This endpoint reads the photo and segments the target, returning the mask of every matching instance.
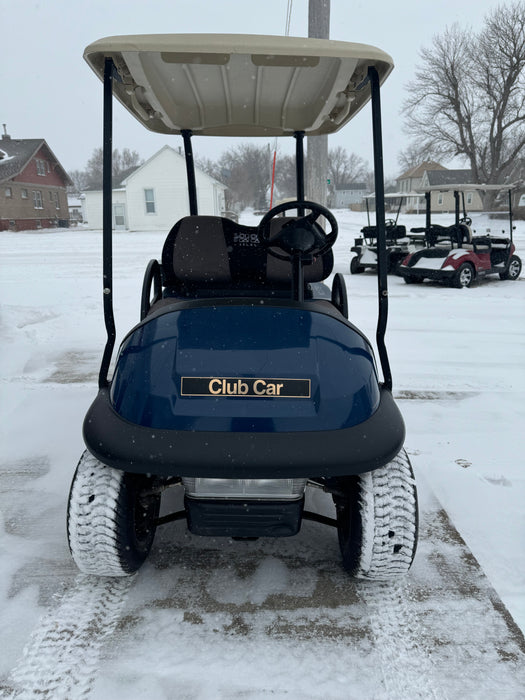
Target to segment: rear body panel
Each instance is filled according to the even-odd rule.
[[[370,346],[363,336],[346,324],[322,313],[312,313],[302,308],[245,305],[226,307],[212,306],[171,311],[142,324],[127,337],[120,350],[111,390],[113,408],[126,420],[146,427],[178,430],[249,431],[262,432],[324,430],[336,430],[358,424],[370,417],[379,405],[378,379]]]
[[[101,389],[84,422],[84,438],[90,451],[106,464],[122,470],[169,476],[192,476],[226,478],[280,478],[349,475],[375,469],[391,460],[403,446],[404,423],[390,393],[379,385],[372,349],[366,338],[327,302],[226,302],[219,300],[212,304],[184,302],[139,324],[123,342],[110,389]]]

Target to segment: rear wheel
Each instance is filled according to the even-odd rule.
[[[517,255],[512,255],[510,259],[509,264],[507,268],[504,272],[500,273],[500,279],[505,280],[517,280],[521,272],[522,264],[520,259]]]
[[[411,566],[416,550],[418,531],[417,492],[412,468],[406,452],[402,450],[394,460],[379,469],[362,474],[342,485],[343,495],[335,496],[339,542],[344,568],[354,577],[372,580],[390,579],[406,573]]]
[[[475,278],[475,274],[473,266],[469,263],[462,263],[456,271],[452,279],[452,286],[458,288],[469,287]]]
[[[154,481],[148,476],[124,472],[104,465],[86,450],[80,460],[73,479],[69,496],[67,524],[69,545],[73,558],[80,570],[86,573],[104,576],[127,576],[138,570],[148,555],[154,538],[160,503],[160,495],[147,495]]]
[[[350,265],[350,270],[351,274],[357,274],[362,273],[365,271],[365,267],[360,265],[358,256],[356,256],[351,260]]]

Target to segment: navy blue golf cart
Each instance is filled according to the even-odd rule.
[[[337,528],[344,569],[354,576],[381,579],[405,573],[412,563],[417,541],[417,501],[413,473],[404,448],[404,422],[392,396],[392,380],[384,339],[387,317],[387,287],[379,88],[392,69],[391,57],[374,47],[343,42],[300,38],[229,35],[114,36],[89,45],[84,58],[104,83],[103,296],[107,340],[99,375],[99,391],[86,416],[82,430],[86,447],[73,478],[68,505],[68,538],[72,555],[82,572],[119,577],[134,573],[147,558],[158,525],[183,519],[193,535],[247,538],[293,536],[306,518]],[[116,335],[113,310],[111,160],[113,94],[148,130],[182,136],[187,164],[189,207],[167,235],[161,255],[146,266],[139,321],[122,340],[111,377],[110,369]],[[376,339],[382,375],[380,380],[370,340],[349,320],[344,279],[340,274],[333,276],[331,298],[320,298],[317,285],[331,277],[338,221],[326,207],[304,200],[303,136],[334,133],[371,100],[377,200],[379,318]],[[297,200],[276,206],[264,215],[258,226],[246,226],[224,217],[199,214],[191,136],[293,136],[296,144]],[[333,496],[335,518],[304,510],[305,492],[316,487]],[[184,510],[158,517],[162,493],[174,487],[184,492]]]

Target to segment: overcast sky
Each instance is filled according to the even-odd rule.
[[[84,169],[94,149],[102,145],[102,85],[81,57],[85,46],[102,37],[121,34],[202,32],[285,35],[286,0],[0,0],[0,124],[6,124],[8,133],[14,138],[44,138],[66,170]],[[421,47],[430,44],[433,36],[457,21],[467,32],[479,30],[485,13],[501,4],[494,0],[439,0],[435,2],[415,0],[331,0],[330,38],[374,45],[392,55],[396,68],[383,87],[382,98],[386,176],[398,175],[398,154],[407,144],[400,112],[407,83],[412,77]],[[127,111],[115,102],[114,147],[135,149],[147,159],[166,143],[176,147],[183,143],[180,137],[154,134],[141,127]],[[364,109],[340,134],[330,136],[330,147],[341,145],[372,163],[371,139],[369,135],[369,110]],[[308,0],[293,0],[290,35],[308,36]],[[231,140],[207,137],[194,140],[195,154],[215,159],[230,146]]]

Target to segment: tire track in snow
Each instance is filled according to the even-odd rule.
[[[74,588],[65,594],[58,608],[43,617],[39,625],[33,632],[24,650],[22,659],[13,670],[7,683],[7,694],[0,696],[10,700],[33,700],[81,700],[89,696],[97,670],[101,647],[114,631],[119,619],[121,611],[133,578],[97,578],[82,574],[76,577]]]
[[[408,601],[408,588],[405,584],[386,581],[382,582],[359,582],[357,589],[359,595],[366,605],[370,616],[370,624],[377,651],[380,658],[385,690],[385,697],[389,700],[446,700],[446,695],[434,681],[435,670],[428,650],[422,646],[419,623]]]

